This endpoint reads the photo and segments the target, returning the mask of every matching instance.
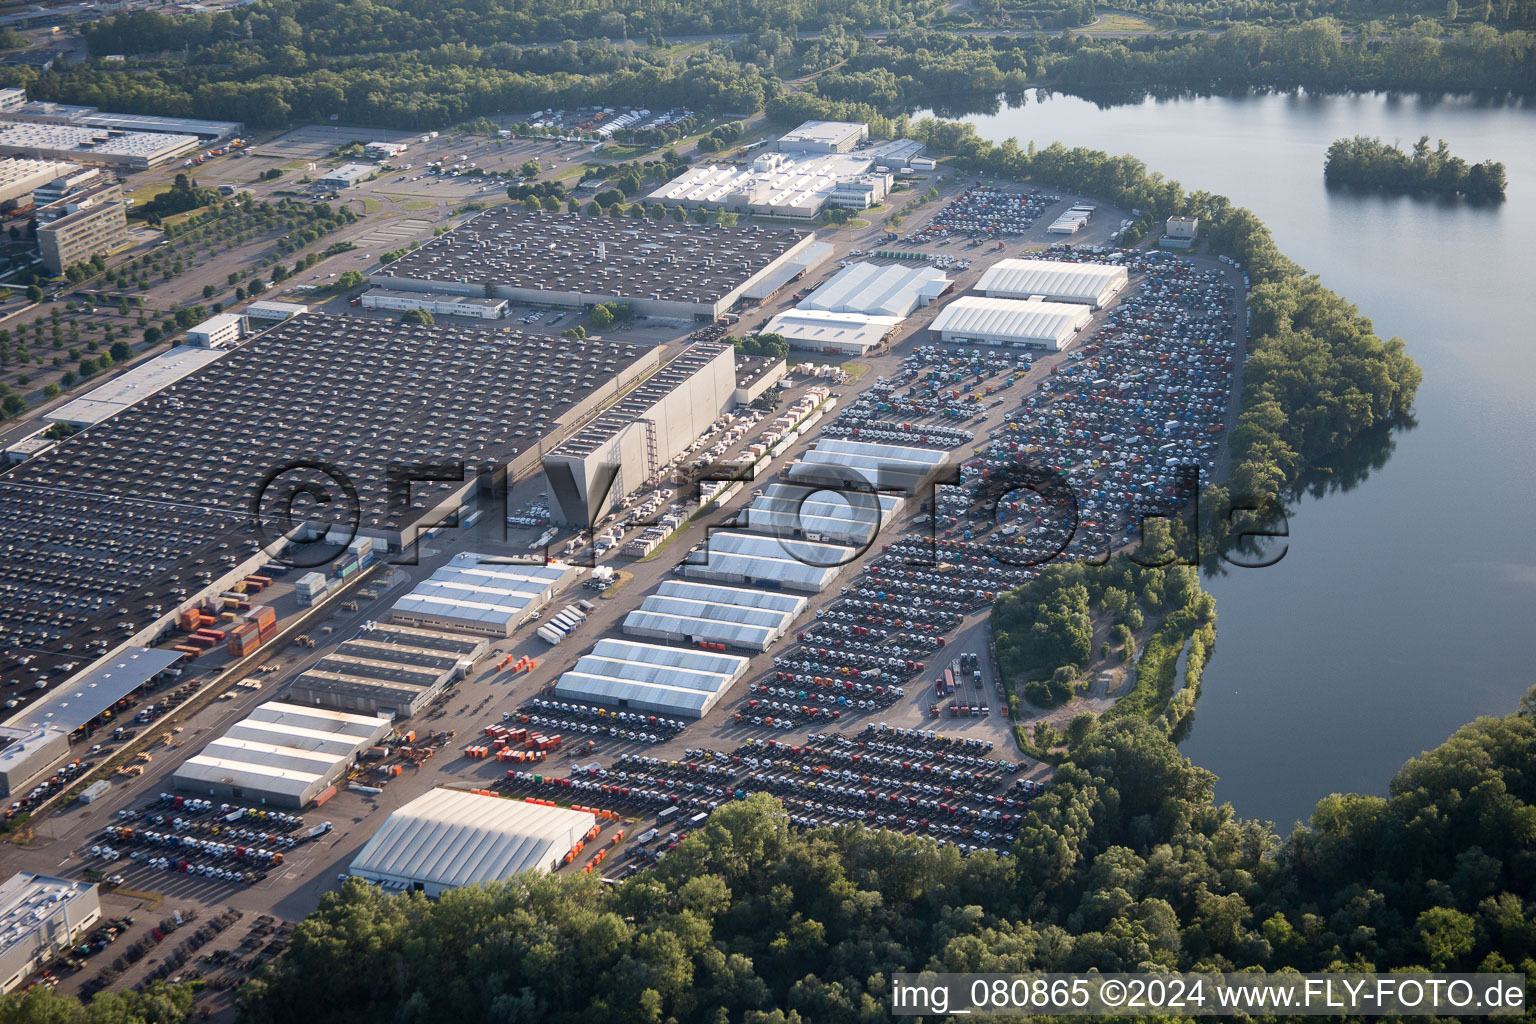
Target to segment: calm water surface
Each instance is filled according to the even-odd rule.
[[[988,139],[1065,143],[1133,154],[1187,187],[1225,194],[1266,221],[1282,251],[1360,307],[1382,336],[1400,335],[1426,374],[1416,405],[1417,425],[1389,437],[1390,456],[1350,487],[1296,503],[1287,555],[1273,568],[1233,571],[1206,583],[1218,599],[1219,639],[1184,753],[1221,776],[1216,793],[1247,817],[1269,818],[1286,828],[1331,792],[1382,793],[1401,764],[1478,715],[1508,713],[1534,680],[1528,661],[1536,596],[1536,556],[1528,527],[1536,507],[1536,266],[1536,108],[1370,95],[1174,99],[1101,109],[1084,99],[1030,95],[1028,104],[972,119]],[[1499,159],[1508,166],[1510,199],[1498,208],[1341,194],[1323,187],[1322,162],[1330,141],[1358,133],[1411,144],[1422,135],[1444,139],[1465,160]]]

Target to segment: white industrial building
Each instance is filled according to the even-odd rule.
[[[896,264],[878,265],[867,262],[857,262],[846,266],[797,305],[800,311],[815,310],[905,318],[919,308],[937,301],[952,285],[950,278],[941,269],[925,264],[917,266]]]
[[[975,291],[990,297],[1023,299],[1038,298],[1049,302],[1082,303],[1095,310],[1104,306],[1128,284],[1128,272],[1123,266],[1094,263],[1076,263],[1011,258],[998,261],[984,273],[975,286]]]
[[[846,546],[785,539],[745,531],[719,530],[711,533],[706,551],[698,553],[682,564],[687,577],[767,588],[819,593],[835,579],[841,567],[857,555],[856,549]]]
[[[556,682],[555,693],[561,697],[683,718],[701,718],[722,699],[730,687],[745,673],[749,658],[704,650],[660,646],[609,638],[599,642]]]
[[[758,154],[748,165],[712,164],[691,168],[652,191],[645,202],[693,210],[700,207],[720,208],[729,212],[805,220],[815,218],[829,205],[865,209],[882,201],[892,186],[891,175],[873,173],[873,159],[865,153],[818,152],[812,153],[767,152]]]
[[[768,535],[856,545],[866,545],[897,515],[902,499],[890,494],[832,490],[814,485],[775,483],[764,490],[745,511],[746,524],[751,531]]]
[[[201,143],[197,135],[126,131],[86,125],[0,121],[0,155],[12,155],[38,159],[117,167],[129,170],[144,170],[196,150]]]
[[[181,345],[139,364],[79,397],[44,414],[42,418],[49,422],[64,423],[77,428],[87,427],[109,418],[184,378],[227,354],[225,349]]]
[[[736,387],[734,348],[728,344],[705,342],[690,347],[577,433],[544,456],[543,465],[550,486],[551,512],[557,521],[586,528],[596,523],[626,494],[657,481],[672,460],[683,451],[734,402]]]
[[[865,314],[793,309],[773,316],[764,326],[761,333],[778,334],[791,348],[836,356],[861,356],[885,343],[899,328],[902,318],[890,316],[873,316]]]
[[[932,449],[835,438],[822,438],[785,472],[785,476],[793,484],[812,486],[821,483],[834,490],[841,483],[853,498],[844,499],[866,502],[869,498],[857,497],[868,488],[875,493],[894,492],[905,498],[922,492],[938,474],[946,459],[945,452]]]
[[[101,918],[97,884],[27,872],[17,872],[0,885],[0,993],[11,992],[55,957],[64,952]]]
[[[391,623],[431,630],[437,629],[495,637],[509,637],[518,626],[537,615],[580,571],[564,563],[501,564],[484,555],[463,551],[395,602],[390,614]]]
[[[1069,346],[1078,330],[1090,323],[1092,312],[1086,304],[965,296],[950,303],[941,310],[931,326],[944,342],[1025,347],[1060,352]]]
[[[245,310],[245,315],[250,319],[281,322],[295,316],[309,312],[309,305],[289,302],[264,300],[250,303]]]
[[[625,634],[694,644],[715,643],[764,652],[786,632],[806,606],[807,597],[780,592],[726,587],[685,580],[664,581],[655,593],[646,597],[637,610],[628,614],[622,624]]]
[[[374,164],[348,163],[326,172],[317,180],[317,184],[326,188],[338,189],[351,187],[365,180],[379,170]]]
[[[51,160],[41,160],[11,157],[0,161],[0,204],[16,201],[35,192],[39,188],[77,168],[72,164]]]
[[[392,726],[388,717],[368,716],[274,701],[265,703],[175,770],[172,777],[177,788],[196,795],[251,801],[287,808],[301,808],[322,797],[343,775],[360,752],[390,733]]]
[[[361,295],[362,308],[401,311],[420,308],[436,316],[450,315],[491,320],[505,318],[509,305],[507,299],[403,291],[379,288],[373,288]]]
[[[851,151],[869,138],[868,124],[861,123],[808,120],[780,138],[777,145],[780,151],[834,153]]]
[[[370,157],[377,159],[388,159],[404,153],[409,147],[408,142],[398,141],[374,141],[366,144],[364,148],[366,154]]]
[[[189,329],[187,333],[187,344],[203,348],[223,348],[233,345],[244,337],[248,329],[246,318],[240,314],[221,313]]]
[[[593,813],[439,787],[394,810],[352,862],[349,874],[385,888],[422,891],[430,898],[460,886],[503,881],[525,871],[547,873],[558,869],[575,847],[596,832],[597,820]]]

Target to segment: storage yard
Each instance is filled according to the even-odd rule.
[[[568,295],[630,303],[624,278],[674,285],[690,308],[641,315],[713,318],[754,280],[769,292],[734,325],[709,324],[661,353],[610,341],[567,341],[483,328],[406,327],[372,319],[303,314],[29,462],[4,480],[0,495],[41,538],[57,527],[41,517],[45,493],[96,511],[94,543],[115,551],[91,602],[74,611],[41,598],[99,563],[90,544],[35,556],[37,604],[0,626],[80,647],[96,624],[135,636],[215,578],[248,579],[269,555],[243,526],[231,468],[250,470],[259,452],[320,454],[354,481],[364,533],[397,545],[413,527],[426,534],[415,561],[342,572],[328,561],[310,584],[291,578],[176,640],[236,628],[259,607],[276,606],[286,632],[255,692],[178,716],[144,775],[117,776],[89,818],[75,805],[58,810],[51,842],[69,874],[90,866],[193,905],[296,918],[342,875],[429,894],[525,868],[622,876],[661,857],[721,803],[763,791],[781,799],[797,827],[846,822],[930,835],[963,851],[1007,849],[1051,769],[1015,753],[986,633],[990,602],[1059,551],[1088,556],[1134,541],[1138,515],[1174,513],[1189,501],[1189,473],[1215,473],[1241,357],[1241,274],[1210,261],[1165,253],[1041,245],[1059,197],[979,186],[949,193],[900,240],[851,236],[836,246],[847,267],[794,267],[809,234],[511,211],[488,213],[388,265],[380,285],[399,290],[401,272],[418,273],[421,294],[484,295],[552,252],[544,283],[509,303],[561,307]],[[722,337],[761,331],[776,315],[864,317],[879,333],[856,367],[796,365],[736,363]],[[384,466],[425,456],[514,466],[504,524],[480,518],[465,483],[414,485],[410,516],[389,505]],[[988,330],[946,328],[975,302],[1013,304]],[[1042,468],[1061,479],[1074,497],[1005,495]],[[1021,331],[1016,306],[1061,306],[1055,330]],[[1038,272],[1053,286],[1020,296],[985,293]],[[557,465],[583,473],[569,516]],[[694,483],[702,467],[741,466],[739,479]],[[721,255],[718,241],[765,248],[748,260]],[[783,256],[802,294],[775,295]],[[732,408],[751,389],[773,410]],[[574,272],[611,289],[564,289]],[[473,510],[457,527],[437,525],[443,512]]]

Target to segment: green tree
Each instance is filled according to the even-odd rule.
[[[402,317],[402,323],[422,325],[430,325],[434,324],[434,317],[428,310],[420,308],[406,310]]]
[[[589,316],[589,323],[596,329],[603,329],[612,324],[615,318],[611,308],[603,303],[594,307]]]

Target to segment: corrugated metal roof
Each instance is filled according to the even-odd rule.
[[[798,309],[874,315],[902,318],[941,295],[950,285],[950,279],[939,268],[927,265],[915,266],[895,264],[881,266],[865,261],[846,266],[799,304]]]
[[[557,695],[604,702],[626,700],[638,707],[679,714],[701,714],[708,710],[746,670],[748,658],[688,648],[674,648],[610,638],[598,641],[591,652],[579,659],[572,670],[562,675],[556,685]]]
[[[351,874],[371,880],[415,883],[446,888],[507,879],[525,870],[548,871],[596,825],[596,817],[589,813],[437,788],[394,811],[351,863]]]
[[[932,325],[933,330],[946,334],[1005,342],[1018,342],[1062,348],[1078,328],[1089,322],[1092,313],[1084,305],[973,296],[965,296],[950,303],[941,310]]]
[[[660,596],[724,603],[789,612],[798,617],[807,604],[807,597],[781,592],[729,587],[689,580],[665,580],[658,586],[656,593]]]
[[[975,291],[998,297],[1019,297],[1042,296],[1049,300],[1099,303],[1125,286],[1129,277],[1125,268],[1100,264],[1018,259],[1011,258],[998,261],[984,273],[975,286]]]

